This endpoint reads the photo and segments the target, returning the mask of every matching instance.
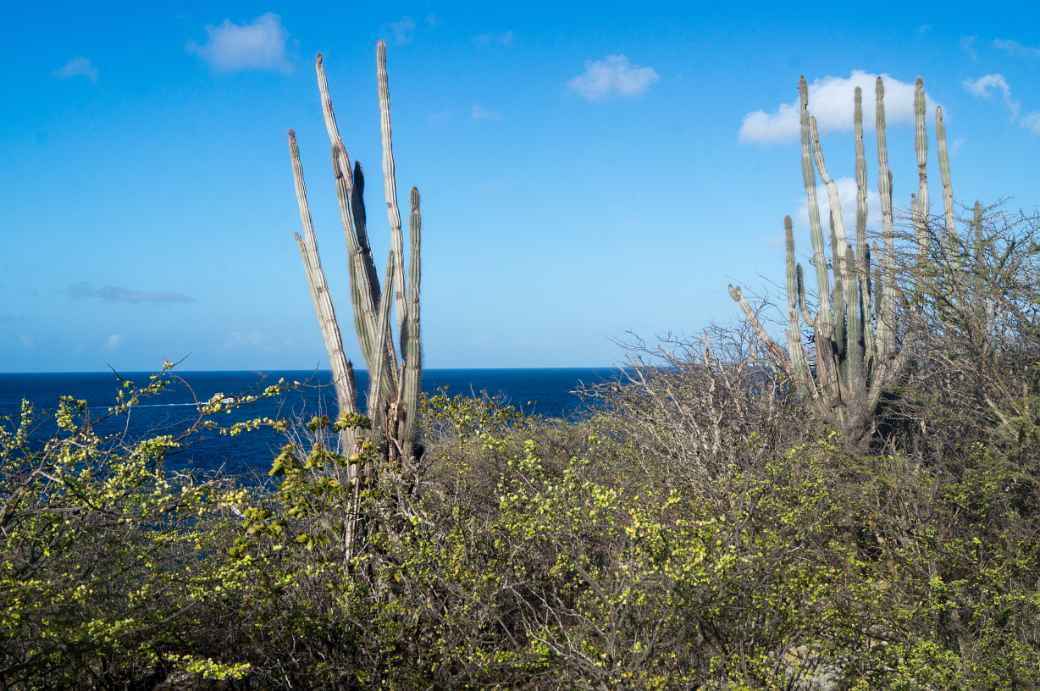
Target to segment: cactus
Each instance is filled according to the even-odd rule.
[[[289,149],[303,235],[295,235],[330,364],[342,426],[339,439],[341,451],[353,461],[347,472],[354,488],[354,503],[349,516],[346,541],[349,556],[356,536],[359,488],[365,482],[371,482],[376,469],[372,464],[358,465],[364,450],[375,449],[383,461],[417,462],[423,447],[418,443],[416,419],[421,381],[420,281],[421,277],[420,248],[421,209],[418,190],[412,187],[410,227],[411,253],[407,285],[405,279],[401,222],[396,196],[396,175],[393,153],[385,43],[377,42],[377,76],[385,190],[391,234],[390,250],[382,290],[369,243],[364,199],[364,175],[360,163],[351,164],[349,154],[340,135],[321,55],[316,57],[316,73],[325,126],[331,147],[332,165],[341,222],[345,234],[354,325],[370,377],[367,405],[368,425],[358,424],[359,408],[353,366],[344,351],[340,329],[320,259],[295,134],[289,130]],[[401,366],[394,345],[391,307],[395,305],[401,353]]]
[[[786,241],[787,315],[786,350],[773,342],[738,287],[730,286],[730,292],[767,348],[771,360],[785,373],[822,419],[840,429],[850,447],[862,450],[869,446],[877,426],[876,414],[882,393],[900,382],[909,364],[910,336],[898,321],[901,298],[895,275],[896,260],[893,221],[892,178],[888,163],[883,81],[876,80],[876,128],[878,159],[878,188],[881,206],[882,249],[879,266],[873,269],[871,249],[867,241],[867,176],[863,142],[862,93],[857,87],[854,94],[854,123],[857,202],[855,247],[847,240],[837,186],[827,170],[815,118],[810,114],[805,77],[799,82],[803,182],[808,202],[811,239],[818,294],[815,316],[809,310],[802,268],[796,261],[791,217],[784,218]],[[918,168],[918,190],[912,197],[912,220],[918,247],[918,269],[924,268],[929,240],[926,110],[924,83],[918,78],[915,87],[915,145]],[[953,198],[945,131],[941,109],[937,109],[937,137],[948,235],[954,235]],[[816,171],[826,188],[830,210],[831,252],[828,264],[816,192]],[[814,349],[810,352],[803,337],[803,325],[811,330]]]

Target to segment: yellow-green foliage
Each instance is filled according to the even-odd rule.
[[[0,433],[2,552],[0,594],[0,682],[20,688],[142,686],[158,684],[248,683],[261,688],[817,688],[1026,688],[1040,684],[1040,618],[1035,399],[1020,400],[1003,415],[992,439],[947,466],[927,465],[904,455],[848,456],[834,437],[811,438],[716,475],[708,482],[662,480],[674,459],[637,457],[639,445],[603,416],[578,425],[534,419],[486,401],[433,395],[423,404],[428,471],[416,481],[381,467],[360,501],[368,525],[357,556],[345,562],[343,540],[352,487],[346,473],[350,462],[373,463],[373,448],[349,460],[320,443],[343,424],[364,430],[366,419],[310,420],[311,448],[286,445],[272,462],[269,487],[246,488],[164,472],[162,458],[183,439],[163,435],[116,447],[92,433],[83,403],[64,398],[57,409],[59,433],[42,447],[30,446],[31,408]],[[222,411],[244,399],[220,396],[193,427],[203,429]],[[239,431],[285,422],[264,419]],[[127,388],[127,402],[146,394]]]

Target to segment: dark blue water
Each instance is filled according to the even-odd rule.
[[[260,416],[310,419],[313,415],[326,414],[335,417],[335,398],[328,371],[285,371],[255,372],[238,371],[232,372],[176,372],[177,378],[165,392],[142,401],[129,417],[105,418],[106,410],[113,404],[120,382],[114,373],[64,373],[0,374],[0,415],[16,419],[22,399],[31,400],[38,412],[33,437],[41,440],[54,432],[53,411],[60,395],[86,400],[99,433],[113,435],[127,430],[129,440],[155,434],[178,434],[197,417],[196,401],[205,401],[215,394],[236,395],[258,393],[283,377],[288,383],[299,382],[300,386],[278,397],[266,399],[219,417],[223,425]],[[581,384],[592,384],[617,378],[617,370],[597,368],[558,369],[436,369],[423,371],[423,387],[429,393],[444,391],[452,395],[492,395],[529,413],[549,417],[572,417],[582,414],[581,402],[573,392]],[[267,429],[230,438],[208,433],[195,435],[187,446],[168,457],[169,466],[209,471],[219,469],[241,475],[263,473],[285,440],[285,436]],[[121,377],[129,378],[141,385],[147,384],[147,373],[120,373]],[[358,391],[367,391],[367,374],[358,372]]]

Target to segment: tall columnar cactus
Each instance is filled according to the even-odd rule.
[[[827,170],[815,118],[810,113],[805,77],[799,82],[803,182],[806,193],[818,297],[815,316],[810,312],[802,267],[796,261],[791,217],[785,217],[787,294],[787,349],[781,347],[771,339],[738,287],[730,286],[731,294],[767,348],[775,364],[786,373],[822,418],[842,431],[850,447],[862,449],[869,445],[876,427],[876,414],[882,393],[900,381],[909,365],[909,337],[899,322],[901,294],[896,284],[892,189],[892,177],[888,164],[883,81],[876,80],[876,127],[882,247],[879,268],[872,270],[872,253],[867,241],[867,176],[863,142],[862,92],[857,86],[854,96],[855,173],[857,188],[856,238],[854,247],[847,239],[838,188]],[[912,218],[919,249],[919,269],[925,260],[929,240],[928,215],[926,108],[923,82],[918,79],[915,90],[915,139],[918,168],[918,191],[912,198]],[[950,179],[945,130],[941,108],[937,110],[937,137],[948,233],[954,233],[952,185]],[[831,250],[828,262],[816,190],[816,172],[824,184],[828,198]],[[810,344],[803,337],[803,326],[811,330]]]
[[[341,332],[318,251],[295,133],[289,130],[289,149],[303,233],[295,235],[329,359],[338,406],[341,450],[356,462],[366,449],[376,449],[383,460],[414,462],[423,448],[417,443],[416,415],[421,382],[420,280],[421,276],[420,243],[421,215],[419,190],[411,188],[410,242],[411,249],[407,284],[405,278],[401,221],[397,201],[385,43],[377,42],[377,75],[384,184],[392,240],[382,288],[370,248],[364,202],[364,175],[359,162],[351,166],[350,157],[339,132],[321,54],[316,57],[316,72],[326,131],[329,139],[340,219],[346,238],[351,297],[355,329],[371,380],[367,397],[367,421],[360,416],[354,370],[343,348]],[[362,482],[371,480],[372,465],[358,466],[350,465],[349,475],[356,493]],[[395,306],[403,366],[395,349],[390,307]],[[350,528],[347,541],[350,550],[355,532]]]

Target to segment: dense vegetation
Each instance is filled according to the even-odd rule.
[[[704,340],[637,354],[623,384],[591,390],[588,418],[576,423],[531,418],[488,400],[431,396],[422,401],[420,462],[389,462],[369,445],[349,458],[337,453],[337,430],[369,424],[361,415],[299,422],[263,418],[228,426],[224,410],[250,405],[257,396],[215,396],[183,434],[131,440],[125,434],[100,435],[83,402],[63,398],[55,412],[59,431],[47,440],[34,439],[30,406],[0,431],[0,685],[6,688],[748,688],[1030,688],[1040,685],[1040,347],[1036,219],[992,213],[980,235],[960,249],[933,237],[927,274],[916,259],[906,261],[900,340],[913,354],[904,384],[885,393],[869,448],[847,442],[798,395],[752,329],[715,330]],[[248,434],[264,425],[287,433],[266,485],[164,470],[164,455],[201,433]],[[143,388],[127,382],[109,415],[120,417],[176,378],[168,367]],[[352,505],[361,507],[359,544],[348,560],[343,537]],[[346,467],[377,463],[356,505]],[[257,395],[279,397],[285,383]]]

